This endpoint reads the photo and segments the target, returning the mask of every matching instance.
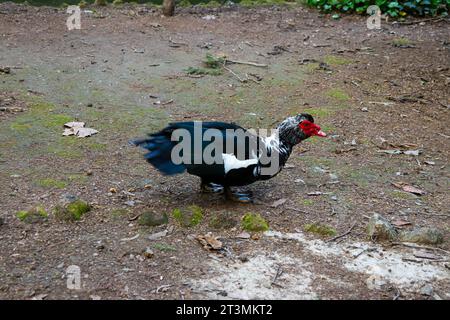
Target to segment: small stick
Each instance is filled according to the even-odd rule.
[[[235,76],[239,81],[244,83],[248,81],[245,79],[240,78],[239,75],[238,75],[230,69],[228,68],[224,65],[223,68]]]
[[[425,246],[416,245],[408,243],[402,242],[393,242],[392,245],[402,245],[406,247],[414,248],[419,249],[425,249],[439,251],[446,252],[444,253],[450,254],[450,252],[443,249],[442,248]]]
[[[351,233],[351,232],[356,225],[356,221],[346,232],[342,234],[332,238],[328,240],[325,241],[327,242],[331,242],[343,237],[344,237]]]
[[[432,18],[419,20],[413,21],[399,22],[395,22],[395,24],[408,25],[416,24],[424,22],[428,22],[435,21],[433,22],[445,21],[449,21],[445,19],[440,17],[435,17],[437,18]]]
[[[267,64],[263,64],[252,62],[242,61],[238,60],[234,60],[226,59],[225,61],[226,63],[235,64],[242,64],[249,65],[257,67],[268,67],[268,65]]]
[[[276,283],[276,282],[279,277],[284,272],[281,269],[281,265],[279,265],[276,273],[274,278],[271,283],[271,285],[279,285],[277,284]]]

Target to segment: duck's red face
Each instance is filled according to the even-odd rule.
[[[308,136],[314,136],[325,137],[327,136],[326,133],[321,130],[320,126],[317,125],[307,120],[303,120],[299,125],[300,129]]]

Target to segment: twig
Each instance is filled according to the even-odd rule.
[[[401,245],[407,247],[419,249],[426,249],[430,250],[439,251],[446,252],[444,253],[450,254],[450,252],[438,247],[433,247],[416,245],[408,243],[402,242],[393,242],[392,245]]]
[[[243,61],[237,60],[233,60],[227,59],[226,58],[225,63],[234,64],[240,64],[249,65],[257,67],[268,67],[268,65],[267,64],[263,64],[252,62]]]
[[[243,79],[233,71],[232,70],[228,68],[224,65],[223,68],[235,76],[239,81],[244,83],[247,82],[247,79]]]
[[[340,235],[334,237],[328,240],[325,241],[327,242],[331,242],[343,237],[344,237],[351,233],[351,232],[356,225],[356,221],[346,232]]]
[[[419,20],[412,21],[398,22],[394,22],[393,24],[407,25],[418,24],[424,22],[428,22],[432,21],[434,22],[445,21],[449,21],[441,17],[434,17],[436,18],[431,18]]]
[[[298,212],[308,214],[308,212],[304,211],[305,210],[298,209],[294,207],[286,207],[286,209],[292,210]]]
[[[281,270],[281,265],[279,265],[276,273],[273,280],[272,279],[271,285],[279,285],[276,282],[279,277],[280,277],[283,272],[282,268]]]
[[[396,293],[394,297],[393,296],[393,300],[399,300],[397,299],[401,296],[401,292],[399,288],[395,287],[396,291]]]
[[[172,285],[160,285],[162,286],[157,287],[155,293],[160,293],[160,290],[162,290],[161,292],[167,291],[168,288],[174,286]]]
[[[170,37],[169,39],[169,43],[173,44],[174,45],[181,45],[188,46],[188,44],[184,42],[179,42],[173,41]]]
[[[136,215],[128,219],[128,221],[133,221],[140,217],[142,215],[142,211],[141,213],[139,213]]]
[[[121,241],[131,241],[137,239],[140,235],[141,234],[136,234],[136,235],[130,238],[125,238],[119,240]]]

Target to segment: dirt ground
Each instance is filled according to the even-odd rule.
[[[0,3],[0,67],[10,66],[10,73],[0,73],[0,241],[0,299],[229,299],[248,298],[303,299],[450,299],[449,243],[450,217],[449,177],[450,131],[449,100],[450,29],[447,21],[404,24],[383,21],[381,30],[367,30],[365,17],[346,16],[337,21],[312,9],[280,7],[216,9],[184,9],[172,18],[164,18],[154,9],[141,5],[102,8],[82,13],[82,29],[68,31],[65,24],[68,15],[61,9]],[[301,112],[310,112],[330,137],[309,139],[295,149],[285,169],[274,179],[249,186],[258,198],[255,204],[228,203],[221,195],[200,194],[198,178],[189,175],[162,176],[143,160],[142,151],[128,144],[129,140],[164,127],[169,121],[198,120],[232,121],[248,128],[271,128],[286,117]],[[377,212],[404,229],[433,226],[444,233],[444,242],[437,249],[421,249],[369,241],[366,230],[368,219]],[[269,64],[268,68],[234,64],[229,67],[238,75],[255,74],[263,79],[243,83],[228,71],[218,76],[190,77],[183,70],[201,65],[207,53],[227,55],[231,59]],[[77,222],[60,221],[52,214],[55,206],[71,196],[83,199],[94,207]],[[242,239],[241,218],[247,212],[258,213],[268,221],[271,230]],[[203,220],[195,227],[182,227],[172,216],[173,210],[194,204],[202,208]],[[100,132],[90,138],[62,137],[64,122],[79,120]],[[37,223],[21,222],[15,212],[40,205],[51,213],[47,221]],[[169,224],[155,227],[141,227],[135,218],[146,211],[169,214]],[[321,223],[343,234],[354,226],[346,236],[327,243],[330,237],[304,231],[306,224]],[[224,248],[218,252],[205,250],[194,237],[209,232],[220,238]],[[73,264],[81,268],[81,290],[68,289],[66,269]],[[421,196],[406,192],[392,184],[404,182],[427,192]],[[385,150],[421,150],[420,155],[386,154]],[[168,234],[154,241],[147,237],[167,229]],[[147,247],[155,253],[151,258],[142,253]],[[218,215],[226,223],[216,225]]]

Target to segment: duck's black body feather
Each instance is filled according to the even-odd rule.
[[[288,118],[281,123],[270,137],[258,137],[245,129],[233,123],[215,122],[186,122],[170,123],[167,127],[156,133],[150,134],[147,138],[133,141],[135,145],[141,146],[149,151],[144,158],[166,176],[186,172],[201,177],[203,183],[211,182],[225,186],[240,186],[250,184],[258,180],[266,180],[276,175],[286,163],[294,145],[309,137],[299,129],[299,123],[306,120],[314,122],[313,118],[307,113]],[[190,142],[184,142],[191,145],[186,154],[179,154],[183,159],[182,163],[173,163],[172,158],[172,152],[180,151],[178,138],[172,141],[173,135],[179,134],[181,129],[185,130],[187,138]],[[213,149],[211,145],[217,135],[222,140],[222,150],[218,150],[217,155],[211,154],[220,160],[206,164],[203,155],[218,147],[216,142]],[[278,160],[275,170],[268,173],[267,168],[271,166],[262,160],[267,157]],[[208,140],[204,138],[205,131],[214,129],[213,138]]]

